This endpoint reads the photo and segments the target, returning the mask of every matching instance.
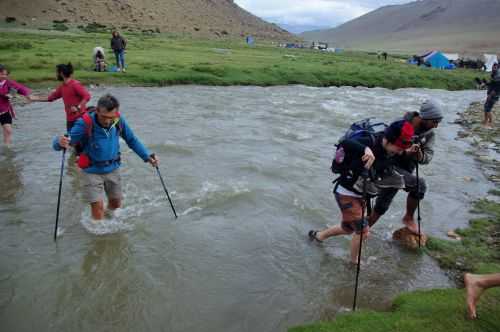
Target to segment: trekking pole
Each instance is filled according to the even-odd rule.
[[[363,182],[363,190],[362,217],[362,222],[363,227],[361,231],[360,238],[358,254],[358,255],[356,278],[354,295],[353,306],[353,311],[357,310],[356,309],[357,299],[358,289],[360,270],[361,260],[362,246],[363,240],[364,222],[365,216],[366,194],[366,183],[367,179],[364,175]]]
[[[65,157],[66,150],[64,147],[62,151],[62,156],[60,174],[59,188],[58,193],[58,197],[56,213],[56,217],[54,233],[54,240],[56,243],[57,239],[57,234],[59,218],[60,206],[62,187],[63,175],[64,171]],[[64,136],[68,137],[68,134]]]
[[[162,184],[164,190],[166,194],[171,207],[174,214],[175,218],[177,218],[177,215],[174,206],[167,189],[161,174],[158,166],[155,166],[156,170]],[[154,157],[154,153],[152,156]]]
[[[419,248],[421,248],[421,223],[420,204],[420,197],[417,202],[417,210],[418,230],[418,238]],[[416,167],[417,187],[417,194],[420,195],[419,173],[419,168],[418,159],[416,162]]]

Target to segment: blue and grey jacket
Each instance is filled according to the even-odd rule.
[[[88,137],[87,127],[82,118],[78,119],[69,134],[71,139],[71,146],[80,145],[84,153],[89,157],[92,162],[90,167],[83,169],[86,173],[103,174],[112,172],[120,167],[120,150],[119,137],[121,136],[127,144],[143,161],[147,162],[149,158],[150,154],[147,149],[134,134],[122,114],[119,123],[108,128],[103,128],[96,120],[96,114],[89,114],[93,122],[91,137]],[[53,146],[54,150],[59,151],[63,149],[59,144],[59,138],[55,137],[53,141]]]

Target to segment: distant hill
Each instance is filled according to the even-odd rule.
[[[147,30],[185,34],[203,37],[238,37],[250,34],[258,37],[272,39],[289,39],[293,38],[288,32],[273,24],[266,22],[242,9],[231,0],[0,0],[0,18],[5,19],[9,17],[15,18],[17,24],[33,26],[51,25],[54,20],[68,22],[63,24],[88,26],[86,25],[95,23],[124,30]]]
[[[409,52],[419,52],[431,49],[438,49],[449,52],[458,52],[475,54],[486,52],[500,52],[500,0],[421,0],[402,5],[385,6],[333,29],[306,32],[299,35],[309,41],[317,40],[330,42],[333,46],[369,50],[383,50]]]

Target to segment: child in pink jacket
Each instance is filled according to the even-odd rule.
[[[12,142],[12,120],[15,119],[15,113],[10,101],[11,97],[11,92],[16,91],[21,95],[26,96],[30,101],[29,95],[31,94],[31,90],[24,86],[8,78],[9,73],[6,67],[0,64],[0,123],[2,127],[3,131],[4,143],[9,146]]]

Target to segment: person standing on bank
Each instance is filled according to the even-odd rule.
[[[69,64],[60,64],[56,66],[56,72],[57,80],[63,82],[59,87],[46,97],[32,97],[31,101],[52,102],[61,98],[63,99],[66,115],[67,124],[66,125],[67,132],[70,132],[75,123],[81,116],[87,112],[87,104],[91,97],[90,93],[87,90],[81,83],[73,78],[73,74],[74,70],[72,64],[68,63]]]
[[[3,133],[4,143],[8,146],[12,144],[12,122],[15,117],[15,113],[11,103],[11,91],[15,91],[26,98],[31,101],[31,90],[19,83],[15,81],[9,79],[9,73],[8,69],[4,66],[0,64],[0,123],[2,127]]]
[[[134,134],[123,116],[119,112],[119,101],[113,96],[108,94],[101,97],[98,101],[95,113],[87,113],[77,121],[67,137],[63,135],[54,138],[53,143],[54,150],[59,151],[70,146],[80,145],[83,150],[78,161],[78,165],[82,170],[83,194],[84,198],[90,205],[93,224],[102,221],[106,211],[104,205],[104,192],[108,199],[107,210],[111,213],[121,206],[122,194],[121,176],[119,170],[121,163],[119,138],[122,137],[130,148],[145,162],[149,162],[154,167],[158,166],[159,161],[140,141]]]
[[[418,226],[415,222],[414,215],[418,205],[419,200],[423,199],[427,188],[425,180],[421,177],[418,178],[413,174],[416,168],[416,162],[420,165],[426,165],[430,163],[434,155],[435,135],[434,129],[438,127],[443,118],[443,112],[439,104],[433,100],[427,100],[420,106],[420,112],[410,112],[405,115],[404,120],[408,121],[414,127],[415,135],[412,146],[404,151],[401,155],[396,156],[394,161],[395,171],[404,177],[404,190],[408,192],[405,215],[403,216],[402,221],[407,228],[413,233],[418,235]],[[376,198],[374,208],[368,219],[370,227],[374,225],[382,215],[386,213],[399,189],[395,188],[382,188]]]
[[[120,71],[125,72],[125,57],[126,41],[117,31],[113,31],[111,41],[111,48],[113,51],[115,55],[117,67],[117,71]]]

